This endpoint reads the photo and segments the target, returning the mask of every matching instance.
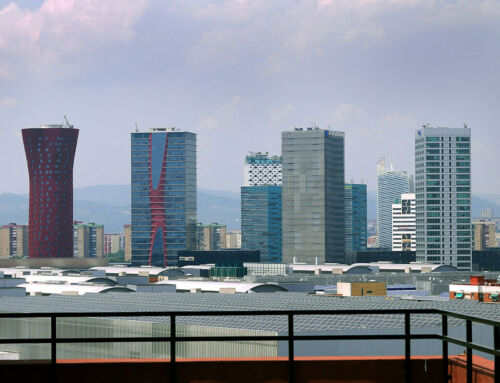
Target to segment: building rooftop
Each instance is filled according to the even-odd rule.
[[[116,312],[151,311],[165,312],[172,311],[245,311],[268,310],[368,310],[397,309],[441,309],[497,321],[500,321],[500,310],[498,305],[471,301],[456,300],[442,301],[423,301],[381,297],[340,297],[318,296],[302,293],[279,293],[243,294],[182,294],[178,293],[88,294],[81,297],[57,295],[50,296],[4,297],[0,298],[1,312],[88,312],[90,317],[93,312],[111,311]],[[403,315],[392,315],[326,316],[297,316],[294,321],[296,332],[321,331],[340,331],[366,329],[404,328]],[[178,317],[178,324],[283,332],[287,332],[287,321],[261,315],[250,317]],[[441,327],[441,315],[422,314],[411,316],[412,327]],[[136,318],[139,320],[157,322],[169,322],[167,317]],[[463,325],[463,321],[449,318],[449,325]]]

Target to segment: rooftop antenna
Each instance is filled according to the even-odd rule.
[[[69,128],[73,128],[73,126],[69,124],[68,120],[67,119],[66,115],[63,116],[67,127]]]
[[[138,125],[136,121],[135,123],[135,132],[139,132],[138,127]]]

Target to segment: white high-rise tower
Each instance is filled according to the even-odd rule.
[[[387,169],[385,158],[381,158],[377,164],[377,230],[379,247],[384,248],[392,248],[392,205],[395,201],[400,199],[402,194],[413,192],[413,176],[406,172],[394,170],[392,165]]]
[[[452,265],[462,270],[471,270],[472,241],[471,228],[471,131],[467,128],[446,128],[442,127],[434,128],[425,126],[416,131],[415,138],[416,198],[416,228],[417,242],[416,259],[421,262]]]

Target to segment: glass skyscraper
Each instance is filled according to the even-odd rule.
[[[346,254],[348,257],[353,255],[356,251],[366,249],[367,243],[367,184],[345,184],[345,228]]]
[[[377,224],[378,246],[381,248],[392,248],[392,204],[401,199],[401,194],[412,193],[414,190],[413,176],[404,171],[398,171],[393,169],[392,165],[386,169],[385,157],[377,162]]]
[[[247,250],[260,250],[261,254],[261,262],[265,262],[278,263],[282,262],[282,208],[281,199],[282,187],[275,185],[263,185],[261,186],[245,186],[241,188],[241,223],[242,241],[241,248]]]
[[[304,129],[297,128],[292,131],[282,132],[283,184],[282,204],[283,228],[283,262],[292,263],[295,259],[300,262],[313,263],[317,260],[321,263],[330,262],[345,263],[345,211],[344,188],[344,132],[324,130],[315,127]]]
[[[156,128],[146,132],[131,132],[131,240],[132,264],[137,265],[169,266],[177,264],[177,250],[196,249],[197,202],[196,195],[196,135],[173,128]]]
[[[415,138],[416,198],[416,260],[421,262],[452,265],[461,270],[470,270],[472,249],[471,212],[471,130],[467,128],[446,128],[442,127],[434,128],[426,126],[416,131]]]

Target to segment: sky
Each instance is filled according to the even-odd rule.
[[[500,1],[488,0],[238,0],[234,1],[108,0],[31,0],[13,2],[0,0],[0,193],[28,193],[28,175],[20,129],[62,122],[64,114],[80,133],[74,168],[75,187],[130,183],[130,134],[136,123],[140,130],[170,126],[197,133],[199,188],[237,191],[243,182],[243,158],[250,151],[281,153],[281,132],[298,127],[316,126],[346,132],[346,181],[365,182],[371,190],[376,188],[376,161],[383,156],[398,169],[414,172],[414,133],[422,125],[462,127],[465,122],[472,130],[472,186],[474,192],[500,193],[500,178],[495,175],[500,137]]]

